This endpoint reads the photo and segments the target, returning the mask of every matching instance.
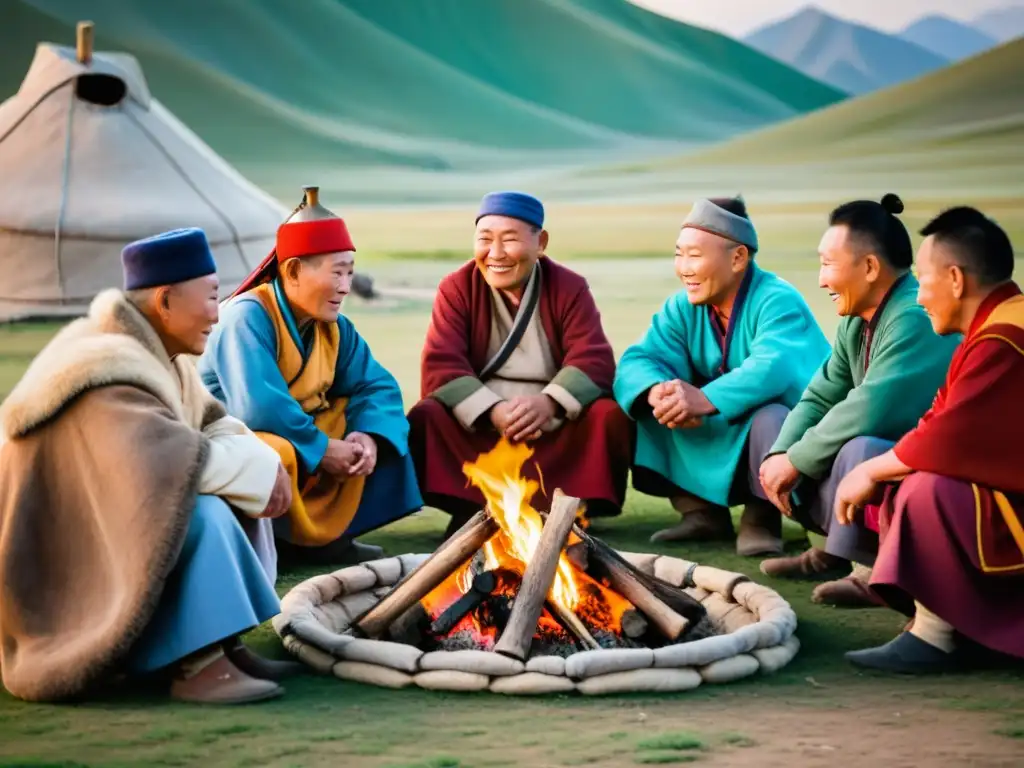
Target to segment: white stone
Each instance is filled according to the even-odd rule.
[[[344,587],[340,581],[335,578],[333,574],[325,574],[313,577],[305,583],[315,589],[319,595],[319,599],[313,601],[318,605],[331,602],[340,596],[344,593]]]
[[[430,556],[430,554],[403,554],[398,557],[402,567],[402,576],[403,578],[423,564]]]
[[[279,613],[271,619],[271,625],[278,637],[282,637],[286,628],[289,624],[289,617],[283,613]]]
[[[341,606],[350,618],[350,622],[354,622],[378,603],[379,599],[369,591],[364,591],[354,594],[350,594],[337,600],[337,604]]]
[[[378,581],[375,573],[361,565],[356,565],[345,568],[335,572],[332,576],[342,585],[343,595],[353,595],[373,588]]]
[[[740,644],[734,635],[718,635],[690,642],[671,645],[653,650],[654,667],[663,668],[698,666],[702,666],[727,657],[735,655],[740,652]]]
[[[347,661],[340,661],[335,664],[332,669],[334,675],[339,678],[367,684],[396,689],[404,688],[413,684],[413,676],[390,668],[361,662]]]
[[[750,579],[745,575],[708,566],[702,566],[698,565],[694,571],[693,578],[695,585],[719,594],[728,601],[732,602],[732,594],[734,587],[740,583]]]
[[[376,575],[376,586],[392,586],[401,578],[402,572],[402,565],[400,560],[396,557],[392,557],[363,563],[362,565],[371,571]]]
[[[373,640],[361,638],[349,638],[349,642],[345,644],[341,650],[342,658],[349,661],[356,661],[385,666],[405,672],[414,673],[419,669],[418,663],[423,655],[423,651],[410,645],[380,640]]]
[[[587,695],[640,692],[676,692],[690,690],[699,686],[702,681],[700,674],[695,670],[686,668],[678,669],[644,669],[613,673],[590,678],[576,683],[576,689]]]
[[[654,563],[654,576],[659,579],[669,583],[676,587],[683,587],[685,578],[690,569],[694,565],[692,562],[677,558],[668,556],[659,556]]]
[[[576,687],[575,683],[567,677],[544,674],[537,672],[526,672],[510,677],[495,677],[490,684],[490,690],[495,693],[513,695],[540,695],[573,692]]]
[[[654,575],[654,563],[660,556],[656,554],[644,553],[625,552],[619,551],[618,554],[629,563],[640,571],[648,575]]]
[[[755,674],[760,666],[756,658],[747,654],[742,654],[719,660],[699,669],[700,675],[705,683],[720,684],[734,681]]]
[[[347,644],[353,641],[352,637],[332,632],[318,622],[309,619],[295,620],[292,624],[292,630],[301,641],[315,647],[324,652],[342,658],[343,649]]]
[[[773,647],[782,643],[786,636],[781,627],[777,624],[758,621],[752,625],[752,630],[742,630],[755,633],[757,638],[754,648],[763,649]]]
[[[653,665],[654,658],[652,649],[643,648],[641,649],[605,649],[584,651],[569,656],[565,665],[565,673],[569,678],[582,679],[617,672],[645,668]]]
[[[329,654],[309,644],[303,642],[297,638],[293,638],[292,651],[300,660],[321,674],[330,674],[335,663],[335,658]]]
[[[526,664],[526,671],[540,673],[552,676],[565,676],[565,658],[558,656],[538,656],[529,659]]]
[[[455,651],[437,651],[424,654],[419,661],[419,669],[424,671],[433,670],[456,670],[492,676],[507,676],[523,674],[525,666],[522,662],[496,653],[479,650],[457,650]]]
[[[762,674],[771,674],[786,666],[795,656],[800,647],[800,642],[796,635],[792,635],[783,644],[753,651],[752,655],[759,660]]]
[[[737,654],[748,653],[758,647],[765,637],[765,630],[760,629],[762,623],[755,623],[742,627],[728,636],[732,638],[735,645]]]
[[[351,620],[348,614],[340,604],[335,602],[322,604],[318,609],[325,621],[324,627],[335,633],[341,633],[346,631],[351,624]]]
[[[418,673],[414,678],[414,682],[421,688],[433,690],[462,691],[479,691],[487,689],[491,680],[485,675],[452,670],[432,670]]]

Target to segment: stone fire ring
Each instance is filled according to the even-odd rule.
[[[517,695],[579,692],[588,695],[641,692],[676,692],[694,689],[704,683],[720,684],[755,675],[775,672],[789,663],[799,650],[796,616],[789,603],[769,588],[753,582],[746,576],[668,556],[620,552],[622,556],[644,572],[684,589],[703,603],[719,635],[655,649],[606,649],[577,652],[566,658],[546,656],[532,658],[524,663],[490,651],[468,650],[426,652],[412,646],[388,641],[358,638],[346,633],[352,621],[378,602],[394,584],[425,561],[429,555],[406,555],[373,561],[309,579],[293,588],[282,600],[282,611],[272,622],[286,649],[317,672],[348,680],[392,688],[417,687],[445,691],[481,691]]]

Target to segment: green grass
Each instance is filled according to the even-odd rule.
[[[661,751],[670,750],[675,751],[700,750],[705,748],[705,742],[699,737],[691,733],[682,732],[663,734],[657,737],[641,741],[637,745],[637,749],[641,751]]]
[[[812,727],[817,712],[849,709],[853,719],[898,707],[928,706],[939,716],[978,718],[989,724],[980,732],[998,743],[1015,737],[993,731],[1011,729],[1005,718],[1024,714],[1022,676],[993,671],[950,678],[904,680],[857,673],[842,659],[843,651],[883,643],[900,631],[904,618],[888,610],[846,611],[811,604],[808,585],[770,582],[797,610],[802,649],[792,663],[775,675],[724,686],[704,686],[680,696],[556,697],[534,700],[478,694],[450,694],[415,690],[392,691],[312,675],[289,681],[283,699],[245,708],[204,708],[167,702],[160,690],[141,688],[110,690],[100,699],[72,706],[27,704],[0,692],[0,767],[18,765],[228,765],[376,766],[623,765],[642,760],[687,758],[679,730],[708,747],[699,751],[710,764],[717,751],[738,749],[774,736],[757,730],[759,706],[790,715],[800,727]],[[675,282],[670,259],[575,260],[590,279],[608,332],[618,353],[638,336]],[[415,299],[394,304],[372,305],[353,301],[347,310],[381,361],[396,374],[409,405],[417,398],[419,351],[429,314],[429,300]],[[652,533],[678,519],[666,503],[631,491],[623,517],[594,522],[594,532],[620,549],[670,553],[748,574],[764,583],[757,560],[740,558],[726,545],[693,545],[682,548],[648,543]],[[392,554],[433,551],[448,519],[437,511],[427,510],[366,537]],[[30,357],[53,333],[57,326],[0,326],[0,398],[16,383]],[[797,256],[765,260],[804,291],[829,335],[836,324],[826,299],[816,285],[817,267],[814,258]],[[384,260],[370,263],[381,282],[428,288],[453,265],[449,262]],[[280,658],[286,654],[269,626],[262,626],[246,638],[258,651]],[[278,586],[281,594],[318,571],[302,569],[283,573]],[[785,536],[792,552],[804,547],[801,530],[787,522]],[[665,745],[658,749],[639,749],[640,744]],[[747,732],[736,735],[734,721]],[[723,712],[743,713],[723,719]]]

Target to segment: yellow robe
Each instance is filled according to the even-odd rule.
[[[288,385],[289,391],[305,412],[314,418],[315,426],[332,439],[342,439],[345,434],[347,397],[328,401],[327,393],[334,381],[339,349],[339,333],[337,324],[317,323],[308,359],[304,361],[302,353],[293,341],[284,317],[278,305],[272,284],[267,283],[250,291],[260,302],[271,318],[278,340],[277,365]],[[292,542],[302,546],[323,546],[339,538],[349,526],[358,509],[365,485],[366,477],[352,477],[342,481],[323,471],[304,477],[294,446],[285,438],[266,432],[255,433],[276,451],[292,482],[292,504],[289,510]]]

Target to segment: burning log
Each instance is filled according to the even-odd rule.
[[[591,634],[582,620],[576,614],[553,601],[549,600],[543,604],[548,610],[570,634],[576,637],[585,650],[595,650],[602,647]]]
[[[543,527],[539,541],[528,564],[507,625],[494,649],[498,653],[525,661],[549,591],[554,581],[560,557],[574,523],[581,499],[566,496],[556,489],[547,522]]]
[[[640,639],[648,630],[649,624],[647,620],[641,612],[635,609],[631,609],[624,612],[621,618],[621,630],[623,635],[631,639]]]
[[[588,551],[586,543],[582,541],[578,541],[566,547],[566,555],[568,560],[575,568],[584,573],[588,571],[589,565],[589,560]]]
[[[641,611],[663,636],[671,642],[675,642],[682,638],[690,625],[690,620],[676,612],[657,596],[638,576],[630,566],[606,546],[589,535],[578,526],[574,526],[573,533],[588,545],[589,562],[599,564],[613,588]]]
[[[431,632],[436,635],[446,635],[467,615],[483,603],[489,596],[493,594],[498,585],[497,575],[491,571],[484,571],[476,576],[473,580],[470,590],[457,600],[436,619],[431,625]]]
[[[486,510],[481,510],[440,547],[421,565],[395,586],[391,592],[353,623],[352,628],[356,634],[370,638],[379,638],[394,621],[444,581],[455,569],[464,564],[488,541],[498,532],[499,526]]]
[[[388,627],[387,634],[391,641],[414,646],[419,646],[424,639],[424,633],[430,622],[429,616],[423,603],[418,601],[404,612]]]

